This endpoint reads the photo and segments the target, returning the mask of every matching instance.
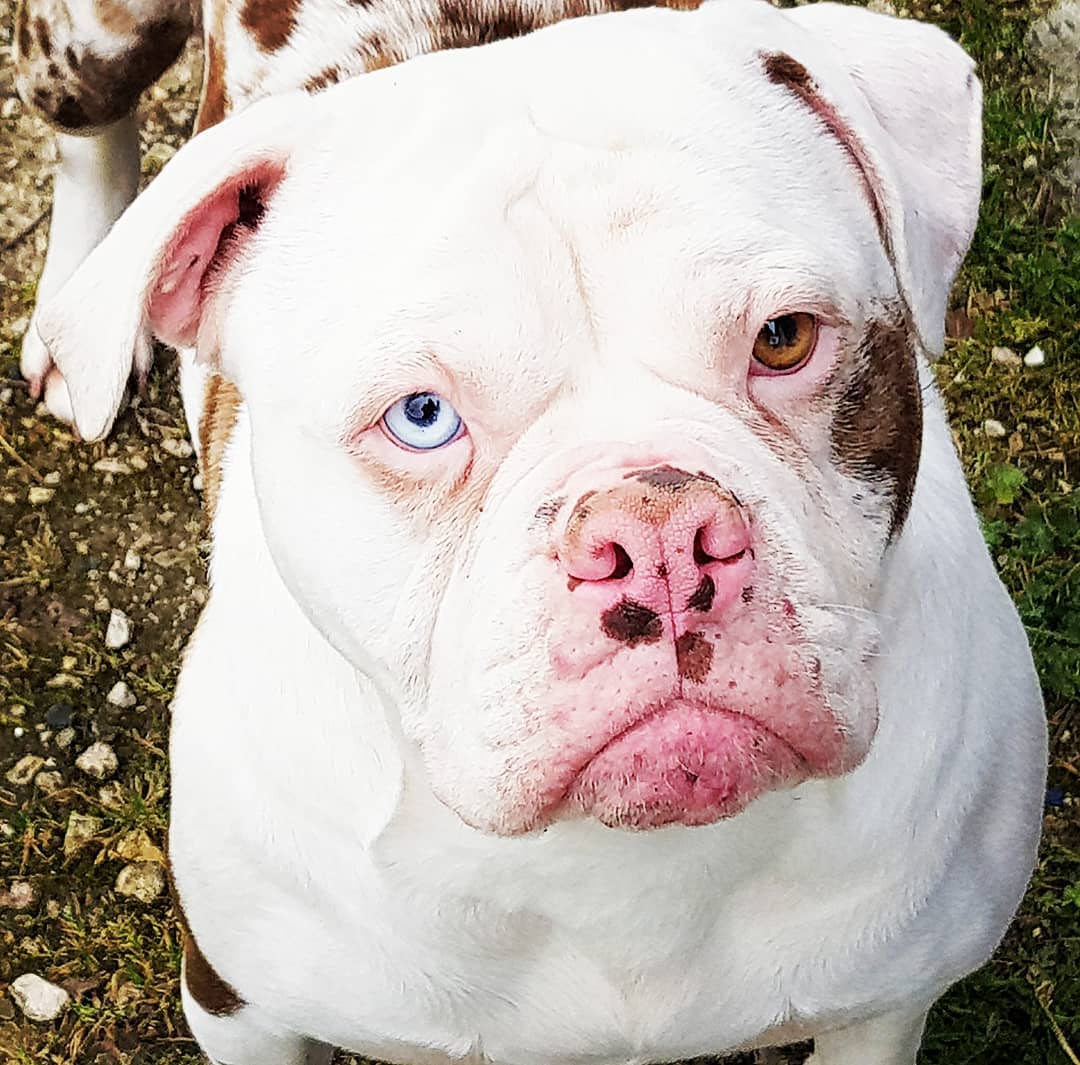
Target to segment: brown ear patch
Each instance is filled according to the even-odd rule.
[[[892,497],[892,510],[889,531],[890,539],[899,531],[909,511],[920,459],[922,431],[922,405],[914,343],[907,328],[898,323],[876,322],[869,327],[863,346],[856,356],[834,414],[831,438],[833,455],[842,469],[852,475],[886,487]]]
[[[241,399],[239,391],[231,381],[216,373],[210,376],[206,386],[203,408],[198,428],[200,445],[200,468],[203,484],[203,504],[209,521],[213,521],[219,496],[222,478],[221,464],[237,420]]]
[[[868,202],[873,212],[880,238],[891,263],[894,259],[887,227],[885,211],[877,192],[879,182],[875,171],[860,141],[844,120],[821,94],[815,81],[805,66],[785,52],[759,53],[765,75],[772,83],[785,89],[792,94],[819,119],[829,133],[844,149],[854,166],[864,187]]]

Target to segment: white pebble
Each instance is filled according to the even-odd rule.
[[[136,698],[127,684],[123,681],[118,681],[110,690],[106,698],[108,703],[114,706],[126,709],[132,707],[136,704]]]
[[[71,727],[65,727],[56,735],[56,745],[61,749],[67,749],[74,741],[76,737],[75,729]]]
[[[132,621],[121,611],[115,608],[111,610],[105,638],[105,644],[108,649],[116,650],[122,648],[128,644],[132,637]]]
[[[123,565],[124,569],[130,572],[136,572],[141,568],[142,562],[141,554],[132,549],[128,549],[123,560]]]
[[[18,726],[13,729],[13,734],[16,739],[21,739],[25,734],[25,730],[22,726]]]
[[[28,491],[28,500],[31,505],[38,505],[46,503],[52,500],[55,493],[54,489],[50,487],[36,486],[32,486]]]
[[[153,861],[138,861],[124,867],[119,873],[114,887],[118,893],[145,903],[151,902],[161,894],[166,884],[164,871],[158,863]]]
[[[192,487],[194,491],[201,493],[203,489],[203,479],[202,479],[201,473],[195,475],[192,479]]]
[[[131,468],[120,459],[113,457],[106,457],[94,463],[93,468],[96,472],[119,475],[126,475],[131,473]]]
[[[93,816],[72,812],[69,816],[63,846],[64,857],[70,857],[77,853],[95,836],[102,826],[101,820]]]
[[[1014,351],[1008,347],[996,346],[991,350],[991,357],[994,362],[1004,365],[1015,366],[1020,366],[1022,362],[1021,357]]]
[[[1006,436],[1006,430],[1003,424],[999,421],[995,419],[987,419],[983,424],[983,429],[986,436],[993,438],[1000,438]]]
[[[186,439],[179,437],[165,437],[162,441],[162,447],[166,452],[175,457],[180,459],[189,458],[193,453],[193,449],[190,443]]]
[[[65,990],[35,974],[28,973],[20,976],[13,981],[10,987],[11,994],[16,1004],[30,1021],[43,1022],[54,1020],[68,1006],[69,996]]]
[[[7,781],[13,785],[20,786],[28,784],[44,764],[44,759],[36,755],[28,754],[21,758],[6,774]],[[17,727],[16,732],[20,731]]]
[[[106,743],[99,741],[94,743],[79,755],[75,763],[78,769],[97,780],[103,780],[113,775],[118,767],[118,760],[111,747]]]
[[[46,485],[55,487],[55,486],[60,484],[61,480],[61,475],[59,471],[51,471],[45,475],[43,479]]]
[[[87,503],[82,501],[75,504],[74,509],[75,513],[79,515],[83,515],[89,512],[91,506]]]
[[[1023,361],[1025,365],[1032,368],[1042,366],[1045,362],[1045,352],[1037,345],[1029,350],[1024,357]]]

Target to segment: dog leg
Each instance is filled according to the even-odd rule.
[[[257,1006],[245,1004],[233,1013],[210,1013],[195,1000],[182,973],[181,984],[181,997],[186,1020],[201,1048],[213,1065],[330,1065],[334,1049],[276,1026]]]
[[[48,254],[37,292],[38,304],[55,293],[105,235],[135,195],[139,174],[138,128],[133,113],[140,94],[176,59],[195,24],[192,0],[118,0],[108,5],[80,4],[72,0],[22,0],[15,19],[15,85],[24,103],[57,130],[58,156]],[[23,341],[21,367],[34,395],[44,394],[46,406],[58,419],[72,421],[67,389],[39,337],[33,317]],[[149,370],[150,343],[143,345],[143,364],[137,368],[141,375]]]
[[[39,305],[55,293],[105,235],[135,195],[139,173],[138,127],[132,114],[86,137],[57,133],[58,163],[55,175],[49,246],[36,294]],[[54,417],[71,422],[71,412],[63,379],[52,368],[52,363],[32,319],[22,344],[21,371],[35,393],[44,392],[45,403]]]
[[[815,1050],[805,1065],[915,1065],[917,1053],[921,1040],[928,1010],[924,1005],[910,1009],[886,1014],[815,1037]]]

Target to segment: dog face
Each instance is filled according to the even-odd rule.
[[[940,310],[975,220],[978,91],[964,55],[936,31],[826,6],[793,16],[734,0],[688,13],[645,11],[576,21],[476,52],[430,56],[305,99],[273,100],[195,140],[92,257],[42,326],[90,434],[115,411],[116,382],[97,383],[74,354],[81,304],[124,277],[144,297],[128,328],[146,318],[165,340],[197,344],[238,385],[250,416],[252,465],[263,530],[285,583],[320,630],[385,693],[437,796],[470,825],[497,834],[522,834],[559,818],[590,816],[624,828],[703,824],[737,813],[762,792],[846,772],[865,757],[876,726],[874,588],[912,500],[922,430],[917,358],[940,343]],[[854,45],[901,116],[898,128],[840,56]],[[930,120],[955,125],[951,156],[929,159]],[[920,167],[939,164],[955,170],[945,205]],[[911,95],[912,61],[935,71],[920,105]],[[185,194],[181,225],[161,220]]]

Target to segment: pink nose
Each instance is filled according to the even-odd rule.
[[[602,608],[619,605],[617,612],[605,614],[614,618],[614,637],[631,643],[661,636],[661,617],[695,612],[716,616],[742,593],[754,564],[751,532],[738,501],[708,475],[663,466],[628,472],[617,486],[583,495],[571,512],[558,551],[571,591],[586,592]]]

